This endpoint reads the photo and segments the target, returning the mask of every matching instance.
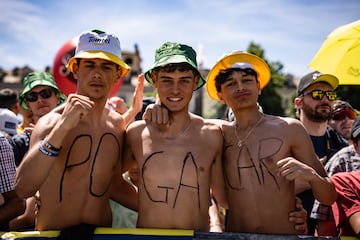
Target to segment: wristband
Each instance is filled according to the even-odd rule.
[[[63,148],[62,147],[58,148],[55,147],[46,140],[46,137],[42,142],[43,145],[50,150],[54,151],[55,152],[61,152],[59,151]]]
[[[43,154],[51,157],[55,157],[59,156],[60,152],[51,152],[47,150],[43,147],[41,143],[40,143],[38,147],[39,151]]]

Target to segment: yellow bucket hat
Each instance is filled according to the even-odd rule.
[[[220,58],[217,62],[211,69],[207,77],[206,83],[206,87],[209,97],[215,100],[220,100],[217,95],[216,85],[215,84],[215,80],[218,75],[221,71],[225,70],[237,63],[246,63],[251,65],[257,73],[257,77],[260,85],[260,89],[263,89],[268,83],[270,79],[271,75],[270,70],[268,66],[264,60],[257,56],[249,53],[239,51],[235,51],[228,54]]]
[[[121,77],[124,77],[130,71],[130,67],[122,60],[121,55],[120,41],[116,36],[112,34],[108,34],[102,31],[98,30],[93,30],[89,32],[85,32],[80,35],[79,40],[76,47],[75,54],[69,61],[66,67],[67,67],[69,71],[73,72],[73,65],[76,61],[77,58],[98,58],[106,60],[113,62],[121,67],[122,71]]]

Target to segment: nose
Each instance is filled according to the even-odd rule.
[[[100,70],[99,69],[95,69],[94,72],[94,78],[100,78],[102,75]]]
[[[172,86],[172,91],[176,93],[179,92],[180,87],[179,83],[174,83]]]
[[[244,90],[244,85],[243,85],[241,80],[237,80],[236,83],[235,87],[236,91],[240,91]]]

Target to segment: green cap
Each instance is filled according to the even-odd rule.
[[[183,44],[170,42],[165,42],[160,48],[156,49],[155,54],[155,61],[153,66],[149,70],[145,72],[145,78],[150,84],[154,84],[150,76],[154,68],[164,66],[168,64],[175,63],[188,63],[198,72],[200,77],[197,89],[201,88],[205,84],[205,80],[200,73],[197,67],[196,53],[192,47]]]
[[[34,87],[39,86],[48,86],[53,88],[57,90],[60,94],[60,104],[64,102],[66,98],[64,94],[61,92],[57,86],[53,77],[49,72],[31,72],[25,76],[23,84],[24,88],[20,95],[19,100],[20,104],[26,111],[28,108],[25,103],[25,97],[27,93],[31,91]]]

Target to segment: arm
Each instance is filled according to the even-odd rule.
[[[295,229],[298,230],[302,230],[304,235],[308,233],[307,222],[307,212],[303,207],[300,198],[296,197],[296,210],[292,212],[289,213],[289,222],[295,223]]]
[[[279,174],[289,180],[297,180],[304,181],[310,184],[314,194],[314,197],[322,203],[330,205],[336,200],[336,194],[335,187],[327,175],[323,166],[316,155],[310,138],[300,121],[293,119],[289,121],[288,138],[291,145],[292,155],[295,158],[290,157],[283,159],[277,162],[278,172]]]
[[[225,188],[225,182],[222,167],[222,162],[223,140],[223,136],[220,127],[212,123],[210,123],[214,128],[214,134],[216,135],[212,135],[211,138],[215,141],[213,146],[217,148],[217,152],[213,163],[211,169],[211,181],[210,185],[212,193],[216,201],[220,206],[224,208],[228,208],[228,205],[226,197]]]
[[[42,184],[46,179],[50,172],[52,167],[58,158],[63,157],[61,151],[55,153],[60,155],[58,156],[49,156],[40,151],[40,146],[46,148],[42,142],[46,138],[47,142],[56,148],[61,148],[63,141],[66,136],[73,128],[77,126],[81,119],[90,112],[94,104],[88,97],[74,94],[70,94],[65,105],[56,108],[51,112],[46,115],[39,120],[34,129],[31,137],[29,150],[18,169],[15,181],[15,190],[20,197],[25,198],[32,196],[39,190]]]
[[[0,206],[0,225],[7,225],[10,220],[24,213],[25,209],[25,200],[18,197],[15,191],[14,190],[8,192],[2,193],[5,202],[4,204]]]
[[[350,225],[352,228],[354,232],[357,237],[360,237],[360,212],[357,212],[353,214],[349,217],[349,221]]]
[[[320,176],[315,170],[305,164],[300,162],[293,158],[289,157],[281,160],[277,162],[278,170],[278,174],[290,181],[295,180],[301,180],[309,183],[310,184],[314,194],[314,197],[320,202],[324,204],[331,205],[335,201],[336,197],[336,192],[333,184],[329,178]]]
[[[136,187],[130,183],[124,180],[122,173],[121,175],[121,170],[118,169],[117,172],[114,177],[112,185],[111,195],[111,199],[117,202],[127,208],[131,209],[135,211],[138,211],[138,199]]]
[[[143,92],[144,86],[144,74],[140,74],[138,77],[138,82],[135,88],[132,100],[132,104],[130,108],[123,114],[123,116],[126,122],[127,125],[135,120],[135,116],[141,111],[142,107]]]
[[[14,186],[13,184],[15,176],[16,170],[13,152],[11,147],[9,143],[5,138],[6,137],[1,136],[0,139],[0,191],[2,201],[0,205],[0,226],[8,226],[8,222],[13,218],[21,214],[25,211],[25,200],[19,198],[14,190]]]
[[[26,199],[26,209],[24,213],[24,214],[18,216],[10,221],[9,226],[11,230],[19,230],[29,229],[35,225],[35,215],[36,209],[35,204],[36,206],[36,201],[35,197],[31,197]]]
[[[126,132],[122,156],[122,160],[121,164],[118,164],[114,178],[113,178],[111,194],[111,199],[117,202],[126,207],[136,211],[138,210],[138,198],[136,186],[135,186],[124,180],[123,173],[127,171],[133,167],[136,163],[133,157],[131,147],[129,143],[129,134],[130,133]]]
[[[222,225],[219,214],[218,208],[216,203],[212,197],[209,199],[211,200],[211,204],[209,208],[210,227],[210,232],[222,232]]]

